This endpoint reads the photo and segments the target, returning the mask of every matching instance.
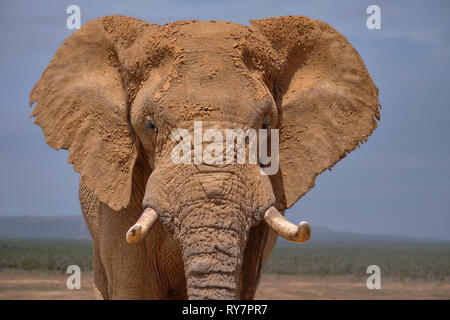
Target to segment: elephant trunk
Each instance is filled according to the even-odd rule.
[[[244,252],[250,229],[262,220],[264,212],[274,203],[274,197],[269,179],[265,176],[261,176],[259,166],[248,166],[227,168],[198,165],[194,167],[177,167],[173,170],[163,169],[155,169],[149,178],[143,203],[145,213],[130,230],[127,237],[128,242],[140,241],[151,228],[156,213],[158,218],[180,244],[189,299],[239,299],[241,289],[241,272]],[[174,179],[175,173],[179,174],[180,178]]]
[[[193,213],[191,217],[186,218],[186,227],[180,230],[182,250],[182,256],[185,266],[185,273],[187,284],[187,291],[189,299],[200,300],[209,299],[238,299],[239,278],[242,262],[242,251],[243,253],[246,234],[244,225],[235,224],[236,220],[232,223],[227,223],[227,221],[221,221],[226,215],[231,220],[232,215],[240,213],[232,212],[227,208],[221,217],[213,211],[205,210],[198,214]]]

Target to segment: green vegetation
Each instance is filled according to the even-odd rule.
[[[356,277],[367,277],[366,270],[369,265],[375,264],[381,267],[382,276],[393,277],[400,279],[410,278],[415,279],[430,279],[443,280],[450,277],[450,243],[402,243],[362,242],[355,244],[348,242],[319,242],[307,244],[292,244],[280,241],[277,245],[263,269],[264,273],[328,276],[342,275]],[[92,244],[90,240],[0,240],[0,271],[7,269],[36,270],[44,270],[54,272],[65,272],[68,265],[74,264],[80,266],[82,270],[92,270]]]
[[[329,276],[345,275],[357,277],[363,276],[367,277],[366,270],[369,265],[378,265],[381,269],[382,275],[402,279],[406,278],[417,279],[430,279],[443,280],[450,276],[450,244],[446,243],[373,243],[369,242],[356,244],[348,243],[330,243],[292,244],[284,242],[277,245],[263,269],[264,273]]]
[[[8,269],[35,270],[42,270],[58,272],[65,272],[68,265],[77,265],[83,270],[92,270],[92,242],[89,240],[53,240],[0,240],[0,270]]]

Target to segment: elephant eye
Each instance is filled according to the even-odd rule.
[[[156,133],[157,133],[157,129],[153,122],[152,122],[149,120],[147,120],[145,124],[145,130],[147,131],[151,130]]]

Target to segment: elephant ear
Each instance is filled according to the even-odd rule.
[[[87,186],[94,192],[98,199],[116,210],[126,207],[130,200],[132,184],[132,173],[138,150],[129,119],[128,107],[139,83],[136,84],[136,63],[139,58],[129,52],[135,51],[140,38],[154,26],[135,19],[119,16],[110,16],[90,21],[63,42],[30,94],[30,106],[37,102],[30,117],[36,117],[35,123],[41,126],[47,143],[56,150],[63,149],[69,150],[68,162],[73,164],[74,170],[80,173]]]
[[[333,166],[341,159],[356,148],[362,140],[366,141],[378,124],[375,118],[379,120],[379,112],[378,89],[374,84],[360,56],[347,39],[327,24],[303,16],[289,16],[251,21],[251,27],[264,35],[278,54],[281,62],[280,71],[276,77],[276,86],[278,90],[276,98],[281,113],[280,128],[280,168],[285,197],[284,209],[291,207],[294,203],[313,187],[317,175]]]

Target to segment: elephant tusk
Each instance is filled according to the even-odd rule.
[[[283,238],[294,242],[301,243],[308,241],[310,238],[311,233],[311,229],[308,223],[304,221],[300,222],[298,226],[290,222],[273,206],[265,212],[264,219],[267,224]]]
[[[136,243],[145,238],[149,231],[156,222],[158,218],[156,211],[149,207],[147,207],[142,214],[138,220],[128,231],[126,235],[126,239],[128,243],[132,244]]]

